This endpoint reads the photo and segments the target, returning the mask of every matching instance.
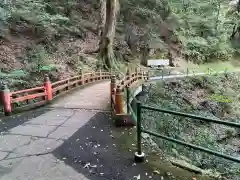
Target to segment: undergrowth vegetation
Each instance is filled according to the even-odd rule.
[[[185,58],[198,64],[202,63],[211,62],[222,60],[228,60],[238,53],[239,44],[238,41],[239,35],[233,34],[234,29],[238,26],[239,14],[237,11],[236,5],[230,5],[229,1],[223,0],[197,0],[179,1],[175,0],[165,1],[160,0],[154,1],[150,1],[142,0],[138,1],[130,0],[121,1],[121,19],[123,24],[128,27],[126,33],[127,42],[134,42],[135,44],[140,41],[140,46],[148,46],[146,47],[162,51],[167,51],[169,47],[171,50],[176,51]],[[133,25],[135,25],[138,29],[136,30]]]
[[[239,102],[240,97],[238,92],[240,88],[240,75],[227,73],[227,74],[204,77],[189,77],[183,80],[168,82],[160,82],[153,86],[150,92],[147,104],[153,106],[199,115],[205,117],[210,117],[227,121],[240,122],[240,106]],[[147,128],[168,136],[208,148],[217,151],[237,157],[240,157],[239,147],[240,145],[240,133],[239,129],[232,128],[222,125],[214,124],[167,114],[144,110],[143,114],[144,118],[144,126]],[[240,169],[239,165],[221,158],[197,151],[192,150],[188,148],[155,138],[155,140],[161,149],[171,155],[186,161],[203,169],[212,169],[219,172],[224,175],[231,175],[237,177],[240,175]]]
[[[56,36],[56,37],[60,36],[68,35],[69,30],[73,34],[76,30],[74,26],[74,21],[67,16],[64,12],[70,6],[76,5],[77,3],[73,4],[74,1],[64,3],[60,1],[57,5],[55,1],[37,0],[33,1],[29,0],[17,0],[15,1],[2,1],[0,5],[0,9],[1,15],[0,19],[2,24],[10,26],[10,30],[17,30],[13,28],[20,23],[26,23],[32,25],[32,29],[33,33],[37,36],[47,35]],[[1,32],[2,35],[5,32]]]
[[[238,36],[232,36],[233,29],[238,26],[238,15],[236,7],[230,6],[228,1],[224,0],[196,0],[181,1],[173,0],[168,1],[162,0],[151,1],[143,0],[122,0],[120,3],[120,13],[118,17],[118,22],[116,26],[116,35],[114,47],[117,56],[121,57],[119,61],[130,60],[131,58],[144,56],[145,49],[153,49],[152,57],[161,58],[166,58],[166,52],[169,51],[177,52],[176,56],[181,56],[196,63],[214,62],[218,60],[229,60],[234,55],[238,53]],[[99,0],[79,2],[75,0],[66,1],[46,0],[16,0],[14,1],[1,1],[0,4],[0,37],[5,40],[9,40],[10,35],[15,34],[34,39],[33,46],[26,47],[26,53],[23,53],[23,57],[17,59],[17,61],[30,62],[31,65],[22,67],[22,70],[27,71],[34,66],[33,70],[40,69],[40,58],[44,59],[42,62],[44,67],[53,62],[47,60],[58,51],[57,42],[61,41],[65,38],[74,42],[79,39],[83,40],[89,32],[93,33],[91,37],[96,39],[98,26]],[[66,57],[78,54],[78,45],[71,48],[66,48],[64,53]],[[45,56],[39,57],[33,57],[41,54]],[[75,43],[83,43],[83,41]]]
[[[122,0],[120,3],[120,14],[118,18],[117,30],[115,47],[116,53],[129,59],[129,55],[134,56],[138,56],[142,53],[144,48],[156,49],[156,52],[151,55],[157,57],[162,57],[167,50],[177,51],[179,56],[181,55],[187,59],[199,63],[204,63],[219,60],[229,60],[234,54],[238,53],[238,37],[231,38],[232,32],[239,20],[237,10],[229,5],[229,1],[223,0],[212,0],[208,1],[196,0],[180,1],[172,0],[168,1],[162,0],[153,1],[141,0]],[[38,39],[41,38],[40,43],[48,50],[51,46],[52,51],[47,52],[51,54],[56,51],[54,42],[60,40],[64,37],[79,39],[83,39],[89,31],[97,32],[98,19],[96,18],[99,10],[99,0],[80,2],[73,0],[68,1],[30,0],[17,0],[15,1],[4,1],[0,2],[0,26],[1,24],[0,36],[7,39],[12,32],[17,32],[29,36],[33,36]]]
[[[231,58],[238,49],[233,48],[231,41],[231,34],[233,30],[234,25],[237,24],[239,20],[236,21],[237,17],[239,16],[237,12],[233,7],[229,5],[229,1],[221,0],[200,0],[180,1],[170,0],[169,4],[172,10],[173,14],[172,14],[178,21],[176,28],[177,35],[181,42],[183,46],[182,53],[187,59],[192,60],[198,63],[202,63],[219,60],[227,60]]]

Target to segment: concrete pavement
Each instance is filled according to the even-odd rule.
[[[12,117],[2,119],[0,128],[1,132],[0,141],[0,180],[47,180],[53,179],[56,180],[61,179],[65,180],[68,179],[75,180],[88,179],[83,175],[64,163],[63,159],[58,159],[53,155],[53,151],[60,146],[70,137],[88,122],[97,112],[91,109],[98,109],[107,110],[109,101],[109,81],[91,85],[89,87],[76,91],[58,99],[58,100],[47,108],[40,110],[35,116],[28,113],[25,115],[16,115]]]
[[[123,154],[118,151],[117,141],[112,138],[112,130],[114,127],[109,113],[107,112],[109,104],[109,82],[102,82],[104,83],[94,84],[89,87],[74,92],[57,101],[48,107],[46,107],[1,119],[0,126],[0,180],[102,180],[106,179],[125,180],[136,179],[141,173],[142,179],[152,179],[155,177],[142,165],[133,166],[133,153]]]
[[[108,81],[103,81],[103,82],[95,84],[93,84],[82,89],[66,95],[62,97],[53,104],[52,103],[51,107],[56,108],[73,108],[80,109],[78,108],[88,109],[103,110],[107,110],[110,105],[110,82]]]
[[[61,159],[58,159],[51,153],[57,148],[63,144],[65,140],[71,136],[90,120],[97,112],[69,109],[61,110],[63,109],[55,109],[47,112],[22,124],[10,129],[1,135],[0,140],[0,180],[18,180],[52,179],[87,179],[85,177],[66,165]]]

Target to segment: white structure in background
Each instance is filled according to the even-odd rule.
[[[233,0],[229,2],[229,6],[227,12],[228,13],[234,13],[232,12],[237,11],[238,5],[238,1],[240,0]]]
[[[239,0],[233,0],[229,2],[229,6],[232,8],[237,8],[237,5]]]
[[[147,61],[147,66],[150,67],[156,67],[169,66],[169,59],[151,59]]]

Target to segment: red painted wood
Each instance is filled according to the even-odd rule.
[[[46,95],[44,91],[43,93],[32,94],[19,97],[15,98],[11,98],[11,103],[22,102],[28,100],[34,99],[38,97],[42,97]]]
[[[11,106],[11,104],[19,102],[24,102],[24,101],[28,102],[30,100],[35,99],[41,97],[41,101],[35,102],[32,104],[26,105],[26,107],[30,106],[38,106],[38,104],[43,104],[47,102],[52,100],[53,96],[56,97],[55,93],[58,91],[62,91],[66,93],[71,89],[75,88],[76,87],[80,84],[81,85],[92,82],[98,81],[104,79],[110,79],[111,73],[107,72],[95,72],[91,73],[87,73],[76,76],[52,83],[51,83],[49,79],[44,82],[44,86],[27,89],[13,92],[9,92],[7,96],[6,93],[0,92],[0,96],[2,100],[6,104],[4,107],[7,111],[11,112],[12,111]],[[115,95],[114,97],[114,102],[115,100]]]
[[[0,99],[2,102],[4,109],[4,111],[5,115],[9,115],[12,111],[11,102],[11,94],[9,90],[10,89],[5,89],[2,91],[0,91]]]
[[[23,90],[17,91],[11,93],[12,96],[17,94],[28,93],[36,91],[40,91],[40,90],[44,91],[44,86],[40,87],[37,87]]]

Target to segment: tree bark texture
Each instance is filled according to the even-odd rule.
[[[143,54],[142,55],[141,64],[145,66],[147,66],[147,63],[150,52],[151,49],[148,47],[144,47],[144,49],[142,49]]]
[[[98,32],[98,36],[101,37],[103,33],[106,21],[106,0],[100,0],[100,10],[99,19]]]
[[[240,33],[240,25],[239,27],[236,23],[233,27],[231,37],[230,35],[230,39],[233,39],[235,37],[236,33]],[[236,6],[237,12],[240,13],[240,0],[238,0]]]
[[[119,10],[119,4],[118,0],[106,0],[106,21],[103,33],[101,38],[100,45],[100,57],[105,63],[107,67],[108,68],[112,69],[113,59],[114,61],[113,43],[115,35],[115,31],[116,27],[117,17]]]

